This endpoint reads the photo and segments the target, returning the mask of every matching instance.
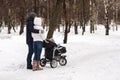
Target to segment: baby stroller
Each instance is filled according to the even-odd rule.
[[[65,53],[66,53],[66,48],[62,46],[58,45],[54,42],[49,40],[45,40],[47,41],[44,41],[45,55],[44,54],[45,57],[40,59],[40,65],[43,67],[45,67],[47,63],[50,63],[51,68],[56,68],[58,64],[58,61],[61,66],[65,66],[67,63],[66,55],[62,55]]]

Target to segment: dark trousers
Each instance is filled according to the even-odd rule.
[[[42,49],[43,45],[43,42],[41,41],[34,41],[33,45],[34,43],[34,51],[35,55],[34,56],[34,60],[35,60],[39,61],[41,56]]]
[[[33,44],[28,44],[28,49],[27,62],[27,67],[33,66],[31,64],[32,60],[33,50]]]

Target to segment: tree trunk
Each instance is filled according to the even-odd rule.
[[[83,24],[82,29],[82,35],[84,35],[85,29],[85,14],[84,16],[85,12],[85,4],[84,0],[82,0],[83,4],[82,9],[83,7],[82,11],[83,9],[82,14],[82,26]]]
[[[66,5],[65,0],[63,0],[63,10],[65,21],[65,30],[63,43],[67,44],[65,43],[67,43],[68,31],[68,20],[67,16]]]
[[[93,2],[90,0],[90,33],[94,33],[94,16],[95,14],[94,13]]]
[[[106,32],[105,30],[105,35],[109,35],[109,28],[108,15],[108,1],[104,1],[105,13],[105,26]]]
[[[90,20],[90,33],[94,33],[94,25],[92,20]]]
[[[72,24],[69,19],[68,30],[68,32],[69,34]]]
[[[82,35],[84,35],[85,29],[85,22],[83,21],[82,31]]]
[[[21,9],[22,13],[20,13],[21,17],[20,15],[20,24],[21,22],[20,26],[20,30],[19,34],[21,35],[24,31],[24,23],[25,19],[25,15],[24,11],[25,13],[25,8],[23,8]]]
[[[108,17],[106,20],[106,26],[105,24],[106,31],[105,35],[109,35],[109,28]]]
[[[116,28],[116,32],[118,29],[117,23],[118,15],[118,7],[116,5],[115,10],[116,15],[115,18]]]
[[[55,29],[57,25],[58,14],[59,15],[61,11],[61,8],[60,8],[62,5],[62,0],[57,0],[56,5],[54,8],[54,9],[52,13],[52,18],[51,16],[50,21],[49,30],[47,36],[48,39],[53,37],[53,34]]]
[[[11,27],[12,29],[11,22],[11,16],[12,18],[11,13],[11,9],[8,9],[8,34],[11,34]]]
[[[78,34],[78,27],[76,23],[76,21],[74,27],[75,31],[75,34]]]
[[[24,31],[24,20],[25,19],[21,20],[20,30],[19,34],[21,35]]]
[[[2,24],[2,20],[0,20],[0,33],[2,32],[2,28],[1,30]]]

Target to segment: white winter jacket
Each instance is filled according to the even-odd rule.
[[[36,41],[43,41],[45,39],[44,32],[42,25],[42,18],[38,17],[35,17],[34,22],[34,29],[38,29],[39,30],[39,34],[37,33],[32,33],[33,40]]]

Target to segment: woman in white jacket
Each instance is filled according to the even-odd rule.
[[[40,68],[39,62],[40,64],[40,59],[43,45],[43,40],[45,39],[44,35],[43,24],[43,19],[40,17],[35,17],[34,22],[34,29],[38,29],[39,30],[39,34],[33,33],[32,34],[33,39],[34,53],[35,53],[33,61],[33,66],[32,64],[33,71],[40,70],[44,69],[41,67]]]

